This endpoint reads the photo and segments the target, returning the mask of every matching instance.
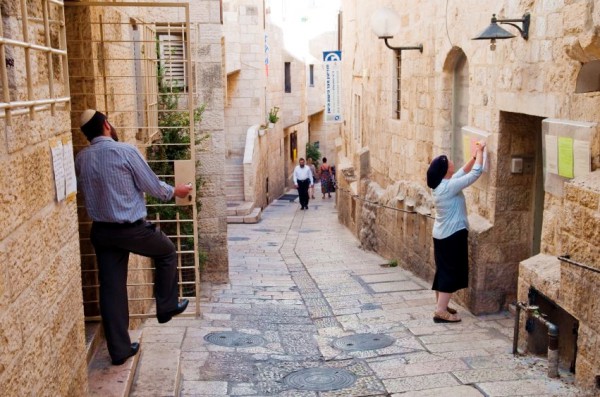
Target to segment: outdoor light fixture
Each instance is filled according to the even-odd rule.
[[[394,10],[387,8],[379,8],[371,17],[371,26],[372,30],[379,38],[384,40],[386,46],[392,50],[400,52],[404,50],[418,50],[422,53],[423,49],[423,45],[414,46],[392,47],[387,40],[393,38],[395,34],[399,31],[400,23],[400,19]]]
[[[497,19],[495,14],[493,14],[490,25],[476,37],[472,40],[491,40],[490,47],[491,50],[495,50],[496,46],[495,43],[497,39],[508,39],[516,36],[499,26],[498,22],[502,24],[507,24],[517,28],[520,33],[521,37],[527,40],[529,31],[530,21],[530,14],[526,12],[521,19]],[[522,23],[522,28],[521,28],[514,23]]]

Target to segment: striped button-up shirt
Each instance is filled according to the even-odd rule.
[[[75,163],[79,188],[84,194],[86,208],[89,215],[94,221],[119,223],[130,222],[146,217],[147,213],[144,198],[144,192],[163,201],[171,200],[174,193],[174,188],[164,182],[160,181],[141,155],[137,148],[130,144],[116,142],[111,137],[100,136],[93,139],[90,146],[83,149],[77,156]]]

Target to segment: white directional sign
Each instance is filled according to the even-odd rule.
[[[325,91],[326,95],[325,118],[325,122],[330,123],[339,123],[343,121],[342,110],[341,81],[341,51],[327,51],[323,53],[323,59],[325,67]]]

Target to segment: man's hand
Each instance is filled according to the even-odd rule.
[[[176,186],[175,187],[174,194],[176,197],[183,198],[187,197],[192,190],[192,186],[191,183],[189,184],[180,184]]]
[[[296,184],[294,185],[296,189],[298,189],[298,185]]]

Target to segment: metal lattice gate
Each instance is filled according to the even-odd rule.
[[[156,174],[170,185],[191,182],[195,187],[194,124],[198,119],[200,111],[194,105],[190,55],[192,34],[189,15],[189,4],[183,3],[124,2],[65,2],[65,10],[73,127],[84,109],[93,108],[106,114],[124,142],[135,142]],[[179,296],[190,299],[194,310],[182,314],[199,316],[200,286],[197,223],[197,210],[195,193],[186,199],[177,199],[176,203],[162,203],[147,196],[148,220],[158,225],[174,242],[178,255]],[[79,213],[84,304],[86,320],[99,320],[99,289],[96,259],[89,238],[91,222],[85,213],[83,200],[79,199]],[[147,318],[155,315],[153,301],[153,268],[150,261],[140,257],[130,258],[128,281],[130,318]],[[76,152],[88,144],[75,127],[73,133]]]

